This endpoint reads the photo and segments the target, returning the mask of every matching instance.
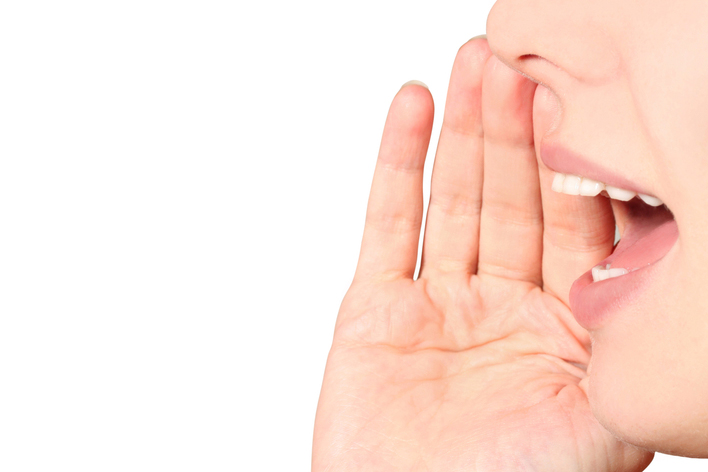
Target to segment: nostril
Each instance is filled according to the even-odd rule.
[[[562,68],[552,61],[544,57],[540,56],[536,54],[526,54],[519,56],[518,61],[523,64],[531,65],[541,67],[550,65],[558,70],[562,70]]]
[[[567,75],[563,69],[554,62],[542,56],[535,54],[524,54],[517,57],[513,65],[514,68],[523,75],[534,82],[554,91],[555,89],[554,85],[559,85]]]

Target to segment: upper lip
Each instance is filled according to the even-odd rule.
[[[589,178],[611,186],[628,190],[647,195],[654,195],[646,190],[641,188],[635,183],[590,161],[586,158],[570,150],[556,144],[548,143],[543,143],[540,147],[540,155],[541,159],[548,168],[556,172],[567,174],[571,174]]]

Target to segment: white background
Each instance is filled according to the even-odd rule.
[[[365,0],[353,3],[314,1],[244,2],[208,1],[34,2],[2,2],[0,16],[0,471],[241,471],[308,470],[315,408],[336,313],[355,269],[369,187],[387,106],[400,85],[413,78],[428,82],[441,113],[452,61],[459,45],[483,31],[491,1],[443,2]],[[703,470],[705,462],[658,456],[650,471]],[[440,123],[438,115],[432,145],[434,149]]]

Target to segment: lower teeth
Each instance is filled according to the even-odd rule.
[[[622,268],[611,268],[609,263],[606,267],[599,266],[593,267],[592,272],[593,282],[596,282],[612,278],[621,276],[627,274],[629,270]]]

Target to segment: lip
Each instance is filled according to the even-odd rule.
[[[678,241],[678,225],[669,212],[663,213],[656,210],[650,210],[642,216],[654,219],[650,225],[646,219],[630,219],[626,224],[625,233],[611,255],[597,264],[604,267],[608,264],[630,270],[627,274],[594,283],[591,268],[574,282],[569,293],[571,310],[578,323],[589,331],[597,330],[605,324],[612,314],[624,310],[655,285],[657,278],[665,268],[667,255],[675,249]],[[626,178],[592,162],[583,156],[557,144],[545,142],[540,145],[540,157],[544,164],[552,171],[586,177],[613,186],[644,194],[652,194]],[[643,206],[635,203],[637,209]],[[644,226],[639,225],[640,220]]]
[[[660,263],[658,262],[644,268],[636,270],[622,276],[598,282],[593,282],[591,271],[587,272],[574,282],[570,294],[571,311],[577,322],[588,331],[595,331],[602,327],[613,312],[617,312],[640,296],[643,292],[647,290],[655,276]]]
[[[540,158],[546,166],[553,171],[565,174],[571,174],[589,178],[615,187],[633,191],[637,193],[653,195],[624,177],[619,175],[592,162],[583,156],[561,146],[556,144],[546,142],[541,144],[540,149]]]
[[[593,283],[592,268],[573,283],[570,293],[570,304],[573,315],[580,325],[589,331],[596,330],[602,326],[613,312],[622,310],[656,284],[655,280],[658,274],[665,270],[665,259],[676,247],[679,235],[676,221],[667,215],[658,215],[658,220],[663,220],[654,227],[648,230],[628,228],[624,247],[621,242],[609,257],[599,263],[600,266],[612,265],[631,270],[628,274]]]

